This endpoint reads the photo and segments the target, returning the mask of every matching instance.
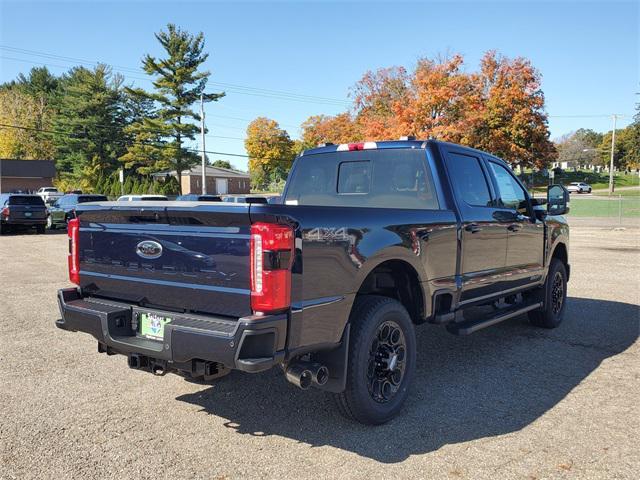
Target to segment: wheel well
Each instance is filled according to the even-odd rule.
[[[424,319],[425,315],[424,308],[424,298],[418,275],[414,268],[409,264],[400,260],[391,260],[382,263],[374,268],[367,276],[358,290],[357,295],[363,295],[372,294],[390,297],[399,301],[407,310],[411,318],[414,323],[421,323]]]
[[[567,275],[569,274],[568,267],[568,255],[566,247],[567,246],[563,243],[559,243],[554,250],[551,258],[555,258],[559,260],[564,264],[567,269]]]

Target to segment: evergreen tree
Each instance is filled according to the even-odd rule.
[[[94,184],[99,172],[113,172],[117,166],[117,160],[124,150],[124,134],[123,129],[125,120],[122,113],[121,77],[112,75],[108,66],[100,64],[92,70],[82,67],[75,67],[61,79],[61,96],[53,123],[55,132],[54,140],[57,150],[57,167],[59,172],[72,173],[76,179],[84,178],[84,183]]]
[[[191,107],[202,95],[205,101],[216,101],[225,94],[205,94],[204,91],[210,72],[198,70],[208,57],[208,53],[204,53],[204,37],[202,33],[194,35],[184,31],[172,24],[168,24],[166,31],[161,31],[155,35],[167,55],[163,58],[156,58],[147,54],[143,60],[143,68],[146,73],[154,77],[153,84],[155,92],[147,92],[140,88],[127,90],[134,96],[154,101],[159,106],[156,118],[146,118],[131,128],[138,142],[128,150],[124,161],[145,163],[147,167],[140,173],[147,173],[164,169],[167,164],[177,172],[179,190],[181,172],[197,163],[199,158],[197,154],[184,147],[185,140],[195,140],[195,136],[199,131],[199,127],[188,120],[200,120],[200,116]],[[165,146],[158,146],[157,140],[162,140]],[[148,148],[141,148],[141,144]]]

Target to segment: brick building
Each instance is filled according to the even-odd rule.
[[[207,166],[205,171],[206,179],[206,192],[209,194],[241,194],[250,193],[250,179],[249,174],[243,172],[217,167]],[[201,193],[202,170],[200,164],[189,170],[182,171],[181,184],[183,194],[196,193]],[[176,176],[176,171],[152,174],[157,177]]]
[[[0,159],[0,193],[25,192],[36,192],[39,188],[53,186],[53,180],[56,174],[55,165],[53,160],[30,160]]]

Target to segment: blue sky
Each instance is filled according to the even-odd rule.
[[[79,62],[49,55],[105,62],[124,72],[127,82],[150,87],[139,67],[143,53],[162,54],[153,34],[170,21],[192,32],[204,31],[210,57],[205,66],[213,73],[211,81],[235,86],[211,86],[209,90],[227,90],[227,97],[206,107],[210,135],[207,139],[207,150],[244,154],[243,139],[247,122],[260,115],[276,119],[295,139],[302,121],[314,114],[334,114],[347,109],[349,89],[366,70],[393,65],[412,67],[420,56],[459,52],[465,56],[467,70],[475,70],[484,51],[495,49],[506,56],[526,56],[542,73],[552,138],[584,126],[603,132],[612,128],[609,117],[576,117],[586,115],[626,114],[618,126],[630,123],[639,90],[639,2],[499,2],[437,3],[363,2],[349,3],[317,2],[180,2],[176,1],[134,2],[13,2],[1,0],[0,9],[0,82],[7,81],[37,64],[48,64],[53,72],[60,73]],[[275,90],[316,97],[295,101],[255,89]],[[245,159],[228,157],[237,167],[246,168]],[[16,48],[34,52],[18,52]]]

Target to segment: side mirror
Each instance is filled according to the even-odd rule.
[[[547,210],[549,215],[562,215],[567,214],[570,210],[569,206],[570,198],[569,191],[562,185],[555,184],[548,187],[547,196]]]

